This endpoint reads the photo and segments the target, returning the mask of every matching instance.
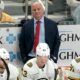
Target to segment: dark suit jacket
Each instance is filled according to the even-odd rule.
[[[55,61],[53,62],[57,62],[58,57],[58,53],[60,44],[60,39],[58,30],[57,25],[55,22],[45,17],[44,18],[45,27],[44,25],[45,29],[45,42],[49,45],[51,52],[50,53],[50,57]],[[34,41],[34,19],[29,20],[31,21],[25,23],[22,28],[21,33],[19,40],[19,45],[21,53],[21,56],[24,63],[28,60],[28,55],[31,51],[33,47]]]

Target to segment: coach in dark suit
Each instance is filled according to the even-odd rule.
[[[58,30],[56,22],[53,21],[49,19],[44,16],[45,10],[45,8],[42,2],[40,0],[38,1],[37,1],[33,3],[32,4],[31,8],[33,17],[30,21],[25,23],[22,28],[21,33],[19,40],[19,45],[21,53],[21,56],[24,63],[28,60],[36,56],[34,52],[33,53],[34,41],[34,37],[36,32],[35,31],[36,25],[36,21],[40,21],[40,33],[39,42],[45,42],[49,45],[51,52],[50,51],[51,55],[50,57],[55,61],[53,62],[57,63],[58,58],[58,54],[60,43],[59,33]]]

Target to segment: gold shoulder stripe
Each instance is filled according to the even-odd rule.
[[[31,68],[33,65],[31,62],[26,65]]]
[[[75,60],[77,63],[80,62],[80,57],[78,58],[75,59]]]

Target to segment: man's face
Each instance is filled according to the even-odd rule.
[[[5,69],[5,64],[4,63],[0,58],[0,73],[3,73],[6,68]],[[6,59],[4,60],[7,65],[9,63],[9,59]]]
[[[39,67],[43,67],[47,62],[49,58],[48,56],[37,56],[37,62]]]
[[[35,19],[40,20],[41,18],[44,14],[44,10],[41,4],[37,2],[35,3],[33,3],[31,7],[32,11],[32,14]]]
[[[5,66],[2,60],[0,58],[0,73],[3,73],[5,68]]]

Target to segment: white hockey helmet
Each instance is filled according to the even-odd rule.
[[[4,10],[4,6],[5,6],[3,1],[1,0],[0,3],[0,9],[3,10]]]
[[[43,56],[50,56],[50,49],[48,45],[49,44],[43,43],[39,43],[36,49],[36,55]]]
[[[4,59],[9,59],[10,58],[9,54],[7,50],[3,48],[0,48],[0,57]]]

